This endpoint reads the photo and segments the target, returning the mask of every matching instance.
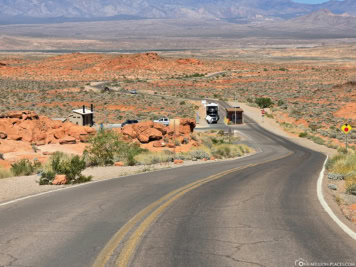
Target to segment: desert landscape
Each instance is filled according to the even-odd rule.
[[[342,124],[347,123],[354,125],[356,121],[356,84],[354,80],[356,71],[355,58],[356,45],[350,44],[309,47],[294,47],[286,46],[281,48],[271,47],[210,51],[211,57],[192,51],[131,54],[79,53],[61,54],[57,55],[42,53],[4,53],[0,55],[1,103],[0,111],[3,113],[16,110],[31,110],[51,118],[62,118],[68,116],[72,109],[95,103],[95,120],[96,124],[107,123],[121,123],[127,119],[152,120],[163,116],[172,117],[194,118],[200,104],[197,100],[207,98],[228,101],[234,100],[236,94],[237,101],[253,104],[257,97],[269,97],[275,102],[268,115],[272,116],[287,128],[297,128],[294,132],[298,134],[305,132],[316,136],[318,141],[332,146],[343,145],[345,136],[339,129]],[[97,82],[103,82],[108,89],[107,91],[92,87]],[[349,140],[351,146],[355,144],[356,134],[351,134]],[[136,95],[129,94],[133,90],[140,92]],[[229,59],[223,59],[223,55],[232,55]]]

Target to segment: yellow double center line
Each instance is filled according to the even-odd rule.
[[[251,164],[241,167],[228,170],[205,178],[182,187],[171,192],[151,204],[137,214],[126,223],[112,238],[107,244],[96,259],[92,267],[104,267],[113,255],[114,252],[125,237],[143,217],[147,215],[154,209],[155,209],[138,227],[132,235],[128,239],[121,251],[115,265],[119,267],[125,267],[129,264],[133,254],[137,246],[141,240],[145,232],[156,218],[161,214],[176,200],[188,192],[204,184],[217,179],[234,172],[251,167],[274,161],[290,156],[294,152],[291,152],[284,156],[255,164]]]

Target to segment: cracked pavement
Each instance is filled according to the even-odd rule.
[[[206,266],[294,266],[295,260],[302,258],[308,261],[321,262],[335,262],[356,261],[356,243],[340,229],[323,210],[316,196],[316,181],[325,158],[322,154],[295,145],[262,129],[253,123],[238,127],[240,131],[252,138],[255,146],[260,146],[263,152],[234,161],[216,162],[208,164],[171,169],[105,181],[42,195],[0,207],[0,267],[11,266],[57,267],[70,266],[90,266],[103,248],[116,232],[137,213],[147,206],[171,191],[198,180],[223,171],[280,157],[293,150],[293,155],[271,162],[234,172],[196,188],[173,203],[154,223],[145,234],[131,262],[131,266],[153,267],[160,266]]]

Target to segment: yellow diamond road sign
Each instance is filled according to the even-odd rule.
[[[351,132],[352,128],[351,125],[347,124],[344,124],[341,128],[341,129],[345,134],[349,134],[347,133]]]

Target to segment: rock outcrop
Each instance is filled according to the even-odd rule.
[[[0,139],[4,139],[29,142],[38,146],[48,144],[74,144],[78,142],[87,142],[90,136],[96,133],[95,129],[85,126],[78,126],[69,122],[63,123],[59,121],[54,121],[47,117],[38,115],[32,111],[15,111],[0,115]]]
[[[122,130],[121,133],[128,138],[136,142],[143,144],[151,142],[154,142],[154,147],[162,147],[166,146],[166,143],[174,143],[172,139],[180,140],[184,140],[191,141],[190,134],[193,132],[196,125],[195,121],[192,119],[181,119],[177,121],[175,128],[173,124],[168,127],[163,125],[159,123],[155,123],[151,121],[140,122],[136,124],[125,125]],[[176,130],[176,134],[174,134],[174,130]],[[160,142],[158,141],[163,140]]]

